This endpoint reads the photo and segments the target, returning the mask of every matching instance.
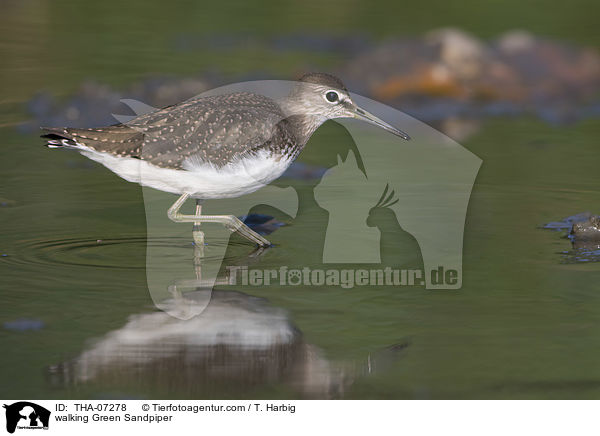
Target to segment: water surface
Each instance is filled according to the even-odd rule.
[[[567,262],[571,243],[562,233],[539,229],[542,224],[585,211],[600,213],[597,139],[600,135],[600,123],[596,118],[557,128],[532,118],[500,118],[483,121],[479,131],[461,143],[483,160],[471,198],[465,228],[462,290],[428,291],[420,287],[256,287],[217,286],[213,317],[242,320],[234,327],[216,322],[181,329],[155,311],[146,284],[146,245],[179,253],[183,267],[193,269],[193,250],[190,239],[147,238],[142,190],[77,154],[45,149],[36,133],[18,133],[17,124],[30,118],[24,104],[41,88],[58,95],[70,95],[87,77],[116,85],[132,83],[151,72],[185,74],[219,65],[219,71],[242,73],[263,68],[276,75],[303,69],[309,63],[325,68],[334,60],[311,53],[273,53],[251,48],[203,53],[174,50],[178,35],[199,30],[191,12],[180,9],[167,29],[159,32],[163,18],[159,12],[97,3],[86,21],[69,17],[71,2],[32,1],[7,3],[12,18],[4,28],[2,82],[5,86],[0,104],[0,165],[3,173],[0,188],[0,342],[4,351],[0,364],[0,397],[13,398],[597,398],[600,394],[600,315],[600,262]],[[235,236],[230,242],[226,258],[267,269],[283,265],[318,266],[326,213],[310,195],[317,179],[280,181],[296,187],[302,206],[295,220],[271,207],[257,206],[252,212],[272,215],[286,224],[269,236],[277,246],[258,257],[248,258],[252,248]],[[298,20],[297,28],[310,21],[321,31],[348,32],[354,28],[380,36],[398,34],[397,21],[385,8],[362,10],[359,6],[341,17],[335,6],[313,5]],[[540,8],[523,5],[523,13],[510,15],[540,32],[586,43],[590,32],[584,21],[562,19],[564,10],[536,19]],[[299,161],[320,168],[334,165],[336,154],[331,150],[348,149],[349,136],[339,125],[325,125],[311,140]],[[451,12],[455,22],[485,37],[507,29],[488,24],[504,22],[479,9],[466,17],[462,10]],[[277,35],[290,25],[289,21],[259,20],[252,11],[243,10],[256,19],[244,30],[261,35]],[[402,22],[418,32],[442,23],[429,23],[448,14],[414,10]],[[217,27],[228,25],[231,16],[216,4],[201,13]],[[231,335],[230,347],[214,346],[214,334],[244,330],[249,336]],[[118,354],[147,356],[145,367],[132,359],[108,359]],[[83,363],[92,361],[105,364],[102,371],[82,371]],[[103,18],[121,11],[108,26]],[[569,15],[586,9],[582,8],[568,7]]]

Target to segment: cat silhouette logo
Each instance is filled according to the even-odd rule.
[[[50,416],[51,412],[45,408],[34,403],[25,401],[21,401],[8,405],[2,405],[6,410],[6,428],[9,433],[14,433],[16,429],[48,429]]]

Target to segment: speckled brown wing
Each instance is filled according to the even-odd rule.
[[[208,162],[218,167],[222,166],[246,154],[265,148],[275,151],[283,151],[296,146],[296,139],[292,133],[289,124],[278,105],[272,100],[261,95],[246,93],[230,94],[196,98],[140,116],[125,124],[91,129],[46,129],[48,137],[54,135],[74,141],[72,145],[81,144],[96,151],[110,153],[118,156],[139,158],[160,167],[179,169],[186,169],[199,163]]]
[[[282,111],[274,101],[261,95],[246,93],[230,94],[196,98],[137,118],[126,124],[130,127],[143,132],[145,136],[140,158],[160,167],[183,168],[203,162],[209,162],[218,167],[225,165],[241,156],[259,149],[272,147],[274,143],[294,141],[287,129]]]

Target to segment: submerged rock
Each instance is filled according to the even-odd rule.
[[[262,214],[248,214],[238,218],[250,228],[259,234],[263,236],[269,235],[279,228],[285,225],[285,223],[278,220],[271,216]]]
[[[579,242],[585,242],[596,243],[600,244],[600,216],[592,216],[585,221],[578,222],[573,224],[572,229],[570,234],[574,241]]]
[[[586,211],[572,216],[567,217],[560,221],[549,222],[543,226],[543,228],[553,230],[559,230],[557,231],[567,230],[570,232],[574,224],[587,221],[593,216],[590,212]]]
[[[561,221],[551,222],[543,226],[542,228],[560,231],[566,231],[568,237],[571,241],[573,249],[562,253],[564,256],[564,262],[569,263],[596,262],[600,262],[600,216],[593,215],[589,212],[583,212],[566,218]]]

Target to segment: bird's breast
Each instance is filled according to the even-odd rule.
[[[292,162],[291,156],[271,152],[266,149],[261,151],[241,157],[221,167],[217,167],[209,163],[198,161],[186,162],[185,169],[186,175],[194,180],[194,195],[203,198],[222,198],[235,197],[253,192],[268,184],[282,175]]]

